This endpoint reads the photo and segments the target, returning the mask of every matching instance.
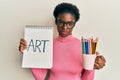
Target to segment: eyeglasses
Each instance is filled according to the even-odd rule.
[[[58,26],[59,28],[60,26],[60,28],[65,26],[66,24],[67,28],[73,28],[75,24],[75,22],[71,21],[65,22],[61,20],[57,20],[56,22]]]

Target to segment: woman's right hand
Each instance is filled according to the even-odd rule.
[[[24,51],[27,47],[27,41],[25,39],[21,38],[20,41],[19,50],[22,54]]]

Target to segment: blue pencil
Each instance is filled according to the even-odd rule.
[[[88,40],[85,41],[85,46],[86,54],[90,53],[89,52],[89,50],[88,46],[89,48],[88,44]]]

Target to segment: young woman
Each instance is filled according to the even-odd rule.
[[[78,9],[75,5],[68,3],[61,3],[56,6],[54,11],[53,13],[55,18],[55,22],[57,26],[57,28],[59,35],[55,40],[54,38],[53,49],[53,66],[50,70],[50,74],[48,78],[48,80],[94,80],[94,70],[87,70],[83,69],[82,60],[82,54],[81,45],[81,41],[73,36],[72,35],[72,31],[75,26],[76,22],[79,20],[80,14]],[[45,69],[37,68],[31,68],[32,72],[36,80],[44,80],[47,72],[49,70]],[[104,57],[99,55],[98,57],[97,55],[95,62],[94,69],[98,69],[102,68],[105,64],[106,61],[105,61]],[[20,43],[19,51],[23,53],[23,51],[27,48],[27,44],[26,40],[22,39],[21,38]]]

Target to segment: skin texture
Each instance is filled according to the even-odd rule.
[[[59,26],[56,22],[58,32],[61,37],[67,37],[67,36],[72,34],[72,32],[73,28],[69,28],[71,29],[67,28],[67,27],[66,23],[64,26],[60,27]],[[62,13],[64,14],[60,14],[58,17],[59,20],[66,22],[75,22],[75,19],[73,15],[69,13]],[[74,26],[73,25],[73,27],[74,27]]]
[[[63,37],[63,38],[68,36],[72,34],[72,31],[75,25],[71,28],[68,28],[68,25],[65,24],[65,25],[61,27],[56,23],[58,32],[59,34],[59,36]],[[96,56],[97,54],[94,66],[95,67],[93,68],[98,70],[104,67],[106,62],[105,58],[101,55],[98,54],[100,53],[96,52]],[[74,15],[73,15],[69,13],[62,13],[64,14],[60,14],[58,17],[59,20],[66,22],[72,22],[70,21],[75,22],[75,18]],[[19,50],[22,54],[23,52],[27,47],[27,43],[25,39],[21,39],[20,42]]]
[[[96,52],[97,57],[96,58],[94,66],[95,67],[93,68],[98,70],[104,67],[106,62],[105,58],[101,55],[100,56],[98,52]]]

